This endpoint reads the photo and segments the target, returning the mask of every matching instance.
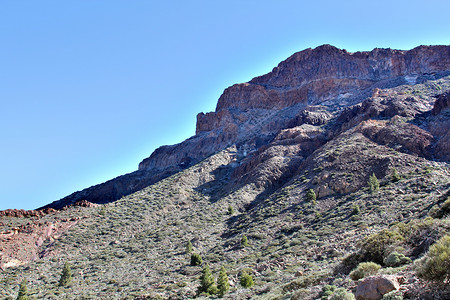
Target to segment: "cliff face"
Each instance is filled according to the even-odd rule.
[[[71,195],[47,206],[57,208],[85,199],[95,203],[104,203],[114,201],[125,195],[130,194],[188,167],[229,146],[235,144],[239,154],[244,156],[263,151],[261,147],[267,145],[280,137],[280,131],[289,130],[282,134],[301,132],[309,138],[303,156],[308,155],[317,147],[325,143],[341,132],[375,116],[380,117],[393,116],[399,114],[406,117],[414,115],[417,109],[422,113],[430,109],[433,103],[426,103],[413,97],[400,97],[398,101],[386,108],[377,95],[382,89],[396,87],[402,85],[413,85],[441,78],[450,74],[450,46],[421,46],[408,51],[385,49],[375,49],[369,52],[359,52],[351,53],[329,45],[324,45],[313,49],[309,49],[296,53],[281,63],[268,74],[257,77],[246,83],[236,84],[226,89],[219,99],[215,112],[197,114],[196,135],[176,145],[162,146],[139,164],[139,170]],[[404,149],[409,149],[429,158],[435,155],[439,159],[447,159],[448,137],[447,131],[443,132],[441,124],[446,122],[446,115],[439,112],[449,103],[443,96],[434,112],[434,121],[427,125],[428,133],[423,133],[420,129],[404,126],[403,130],[411,135],[404,138],[403,144],[416,134],[420,135],[420,145],[402,145]],[[384,126],[369,123],[359,129],[366,136],[381,143],[394,143],[399,136],[387,130]],[[320,126],[328,123],[326,132],[315,133],[318,129],[305,128],[288,130],[303,125]],[[371,96],[371,101],[361,102]]]
[[[369,52],[350,53],[329,45],[324,45],[313,49],[309,49],[296,53],[281,63],[268,74],[254,78],[248,83],[236,84],[226,89],[219,99],[215,112],[197,114],[196,137],[174,146],[161,148],[140,164],[139,169],[160,169],[187,161],[197,161],[229,145],[242,143],[255,147],[259,140],[266,141],[271,139],[283,128],[295,126],[308,105],[321,105],[330,113],[336,112],[343,108],[361,101],[372,94],[374,88],[387,88],[407,84],[414,84],[441,77],[450,74],[450,46],[421,46],[408,51],[388,49],[375,49]],[[204,140],[208,140],[206,146]]]

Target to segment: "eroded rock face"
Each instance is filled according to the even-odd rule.
[[[304,109],[310,105],[321,105],[327,107],[328,113],[359,102],[373,93],[375,89],[392,87],[404,84],[415,84],[428,79],[439,78],[450,73],[450,46],[421,46],[409,51],[386,49],[375,49],[369,52],[350,53],[329,45],[324,45],[313,49],[309,49],[296,53],[281,63],[268,74],[254,78],[250,82],[234,85],[226,89],[219,99],[215,112],[201,113],[197,115],[196,135],[199,139],[190,139],[175,148],[167,147],[159,149],[140,164],[140,169],[163,168],[181,163],[185,160],[196,161],[234,143],[256,143],[256,135],[267,141],[274,137],[280,129],[300,125],[304,123],[316,125],[325,123],[329,116]],[[382,111],[386,116],[405,115],[427,109],[423,107],[416,107],[416,100],[414,96],[405,96],[411,103],[402,102],[383,108],[382,97],[374,98],[373,103],[366,103],[369,107],[360,107],[368,113],[364,118],[368,119]],[[205,148],[197,146],[206,137],[214,146]],[[354,112],[361,115],[357,108]]]
[[[413,84],[419,82],[426,73],[434,73],[448,70],[450,63],[450,48],[445,46],[421,46],[409,51],[405,51],[389,49],[375,49],[369,52],[361,52],[351,53],[329,45],[324,45],[313,49],[309,49],[296,53],[281,63],[268,74],[255,78],[248,83],[234,85],[224,91],[217,104],[216,112],[226,109],[233,108],[245,109],[252,108],[280,108],[290,106],[296,103],[323,103],[329,100],[341,102],[345,99],[351,98],[371,91],[371,87],[385,87],[403,84]]]
[[[357,130],[373,141],[379,144],[388,146],[399,151],[427,158],[431,158],[431,146],[434,140],[433,135],[415,125],[408,123],[406,123],[398,118],[394,118],[391,122],[376,121],[372,120],[365,121],[358,125]]]

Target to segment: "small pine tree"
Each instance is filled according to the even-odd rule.
[[[375,174],[373,173],[369,178],[369,188],[371,193],[372,193],[379,190],[379,182]]]
[[[248,241],[248,239],[245,234],[241,239],[241,244],[244,248],[245,247],[249,246]]]
[[[219,293],[219,295],[223,296],[229,289],[230,288],[229,284],[229,280],[226,271],[226,270],[222,265],[217,282],[217,286]]]
[[[193,249],[193,246],[190,240],[189,239],[186,245],[186,253],[188,254],[192,253]]]
[[[19,291],[18,295],[17,300],[28,300],[28,293],[27,288],[26,281],[27,280],[23,279],[20,285]]]
[[[393,182],[397,182],[401,180],[401,177],[396,169],[397,168],[393,168],[392,173],[392,180]]]
[[[254,282],[252,276],[249,274],[244,270],[241,275],[240,280],[240,284],[245,288],[249,288],[253,286],[254,286]]]
[[[360,214],[361,211],[359,205],[355,204],[353,204],[352,209],[352,215],[356,215]]]
[[[228,211],[226,212],[230,215],[233,215],[234,214],[234,210],[232,206],[230,204],[228,207]]]
[[[69,263],[66,262],[64,265],[63,269],[59,283],[59,286],[68,286],[72,279],[72,272]]]
[[[198,289],[199,295],[200,293],[213,294],[217,294],[218,290],[211,272],[209,267],[210,266],[206,265],[203,270],[203,272],[200,278],[200,286]]]
[[[316,197],[316,195],[313,189],[309,189],[306,194],[306,199],[307,201],[313,203],[311,204],[315,205]]]
[[[202,260],[201,256],[197,253],[193,253],[191,256],[191,263],[190,261],[191,266],[198,266],[202,264]]]

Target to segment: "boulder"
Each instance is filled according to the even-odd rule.
[[[377,275],[365,278],[359,282],[355,294],[356,300],[377,300],[382,299],[383,295],[393,290],[399,290],[400,286],[399,282],[396,276],[388,275]]]

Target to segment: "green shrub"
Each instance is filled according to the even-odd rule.
[[[309,189],[306,194],[306,201],[308,202],[312,202],[310,203],[315,204],[316,199],[316,195],[313,189]]]
[[[349,292],[345,289],[343,288],[339,288],[333,293],[330,299],[331,300],[354,300],[355,298],[353,294],[354,293]]]
[[[360,214],[360,210],[361,212],[360,208],[357,204],[353,204],[352,208],[352,212],[351,215],[356,215]]]
[[[450,214],[450,198],[448,198],[437,211],[434,212],[432,216],[436,218],[442,218]]]
[[[69,285],[72,279],[72,272],[69,263],[66,262],[64,265],[60,280],[59,281],[59,286],[65,286]]]
[[[381,264],[383,263],[384,258],[387,254],[386,253],[392,245],[397,244],[405,239],[396,231],[392,231],[385,229],[369,236],[362,241],[361,248],[362,251],[366,260],[375,262]]]
[[[28,300],[28,293],[27,288],[26,281],[27,280],[23,279],[20,285],[17,300]]]
[[[379,264],[372,262],[363,262],[358,265],[350,274],[350,278],[355,281],[364,278],[368,276],[375,275],[381,267]]]
[[[403,254],[402,254],[395,251],[391,253],[384,259],[384,265],[388,266],[389,267],[397,267],[404,264],[411,263],[411,259]]]
[[[388,293],[384,294],[382,300],[403,300],[403,293],[401,291],[397,290],[394,290]]]
[[[393,168],[392,173],[392,182],[397,182],[401,180],[401,177],[396,169],[397,168]]]
[[[430,248],[428,253],[422,258],[416,262],[415,268],[417,276],[427,280],[438,281],[442,282],[448,280],[450,277],[450,235],[446,235],[440,239],[434,244]]]
[[[369,178],[369,183],[368,181],[369,187],[369,189],[371,193],[372,193],[379,190],[379,182],[375,174],[373,173]]]
[[[327,300],[329,299],[329,295],[330,297],[336,289],[337,287],[333,285],[326,285],[322,288],[321,299],[323,300]]]
[[[249,246],[248,241],[248,239],[246,235],[244,235],[241,239],[241,244],[244,248],[245,247]]]
[[[189,240],[186,245],[186,253],[188,254],[192,253],[193,249],[193,246],[190,240]]]
[[[201,256],[197,253],[193,253],[191,256],[191,263],[190,261],[191,266],[198,266],[202,264],[202,260]]]
[[[232,206],[230,205],[229,204],[227,212],[229,215],[233,215],[234,214],[234,210]]]
[[[240,282],[241,286],[243,286],[245,288],[249,288],[253,286],[254,286],[254,282],[252,276],[245,271],[245,270],[241,272]]]

